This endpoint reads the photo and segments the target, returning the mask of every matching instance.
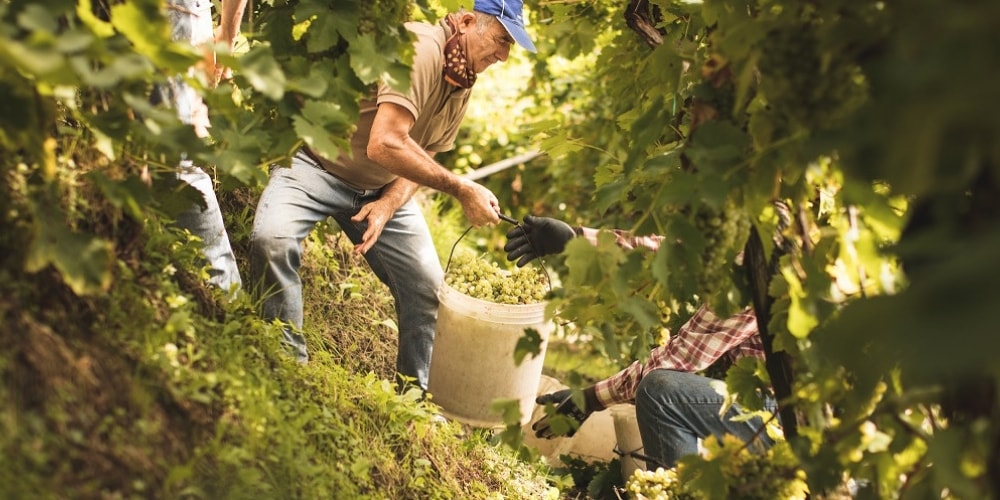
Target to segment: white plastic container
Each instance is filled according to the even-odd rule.
[[[523,425],[524,440],[524,444],[536,448],[540,455],[546,458],[550,465],[554,466],[558,465],[557,457],[554,454],[555,450],[567,439],[565,436],[559,436],[548,439],[536,437],[531,427],[535,423],[545,416],[544,405],[535,405],[529,422]],[[537,394],[541,395],[569,388],[556,379],[546,375],[541,375],[539,384]]]
[[[636,417],[635,406],[631,404],[614,405],[610,408],[612,415],[618,450],[623,454],[620,459],[622,477],[627,481],[636,469],[645,470],[645,462],[632,456],[632,453],[643,454],[643,447]]]
[[[609,462],[617,457],[614,453],[616,442],[614,423],[612,419],[611,408],[592,413],[572,437],[557,436],[550,439],[536,438],[530,425],[545,416],[544,405],[536,405],[530,423],[524,425],[525,444],[537,448],[548,464],[553,467],[566,466],[559,457],[566,456],[589,463]],[[554,378],[542,374],[538,392],[539,395],[569,388]]]
[[[519,401],[522,426],[531,420],[549,336],[554,326],[553,321],[544,321],[546,302],[518,305],[499,304],[470,297],[443,283],[438,294],[440,304],[438,313],[437,328],[429,375],[428,390],[432,395],[432,401],[441,407],[443,416],[472,426],[488,428],[504,426],[501,416],[489,408],[496,399],[514,399]],[[526,355],[519,366],[515,363],[514,354],[517,343],[527,328],[534,328],[541,337],[540,353],[534,356]]]
[[[557,458],[567,456],[590,464],[611,462],[616,457],[615,453],[616,439],[613,419],[610,409],[604,409],[590,414],[573,436],[565,439],[557,447],[553,454]]]

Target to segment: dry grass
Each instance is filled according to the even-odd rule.
[[[387,287],[379,281],[363,258],[353,252],[351,243],[342,233],[322,234],[319,242],[323,248],[317,248],[316,240],[307,240],[301,272],[303,282],[304,328],[314,330],[326,343],[321,346],[310,346],[310,349],[325,349],[349,371],[362,374],[372,372],[381,379],[394,379],[399,336],[394,328],[396,317],[393,300]]]

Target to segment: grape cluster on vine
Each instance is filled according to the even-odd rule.
[[[724,313],[726,309],[725,305],[731,302],[727,296],[733,289],[733,270],[737,257],[742,250],[749,235],[750,221],[742,211],[733,202],[727,202],[722,208],[715,208],[705,205],[699,206],[693,213],[693,223],[704,238],[705,244],[701,253],[701,271],[697,276],[696,293],[718,313]]]
[[[651,500],[697,500],[698,496],[684,492],[676,469],[666,469],[661,467],[654,470],[636,470],[626,484],[626,491],[634,498],[643,498]]]
[[[758,66],[760,74],[760,88],[771,108],[786,116],[801,126],[822,129],[839,118],[858,101],[864,88],[858,82],[856,67],[840,60],[841,54],[823,47],[815,26],[802,22],[777,25],[766,36],[760,50],[761,56]]]
[[[710,496],[707,489],[697,484],[704,476],[703,471],[712,471],[713,475],[720,474],[725,483],[713,491],[726,490],[721,498],[760,499],[804,499],[808,491],[804,473],[798,467],[798,463],[786,441],[779,441],[766,452],[754,452],[740,439],[731,435],[725,435],[721,442],[712,437],[705,441],[706,452],[704,457],[697,457],[693,460],[684,459],[674,468],[668,469],[660,468],[650,471],[637,469],[626,483],[626,490],[632,497],[653,500],[707,500]]]
[[[529,266],[510,270],[502,268],[495,262],[490,262],[482,258],[478,258],[470,254],[461,254],[453,257],[445,278],[447,284],[458,291],[471,297],[496,303],[513,305],[539,303],[545,300],[548,284],[546,277],[538,268]]]

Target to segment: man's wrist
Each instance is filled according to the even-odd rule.
[[[598,398],[596,392],[596,386],[590,386],[582,390],[583,392],[585,403],[585,412],[589,414],[590,413],[603,410],[605,407]]]

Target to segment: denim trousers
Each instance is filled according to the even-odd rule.
[[[262,304],[262,314],[266,320],[277,319],[288,323],[283,330],[283,339],[300,361],[308,361],[308,353],[301,331],[303,324],[302,282],[299,273],[302,255],[302,242],[320,221],[332,216],[347,237],[357,245],[368,223],[350,221],[364,204],[378,199],[381,190],[360,190],[353,188],[326,171],[300,151],[293,159],[290,167],[274,167],[256,210],[251,243],[251,273]],[[395,301],[399,340],[396,367],[398,374],[415,380],[426,391],[438,306],[437,291],[443,279],[443,270],[420,206],[412,198],[398,209],[387,223],[377,241],[364,256],[374,273],[389,289]]]
[[[211,43],[214,38],[211,0],[168,0],[166,4],[166,16],[171,27],[172,40],[187,43],[194,47],[201,47]],[[207,107],[197,91],[187,83],[181,74],[168,78],[166,84],[159,86],[158,90],[166,102],[175,109],[181,121],[194,126],[199,136],[206,136],[209,125]],[[187,77],[194,77],[197,70],[193,66],[187,70]]]
[[[177,168],[176,175],[177,179],[188,184],[202,195],[205,207],[198,204],[193,205],[177,216],[176,225],[202,239],[204,255],[209,265],[209,282],[231,293],[242,286],[241,279],[225,226],[212,179],[205,171],[184,159]],[[211,0],[168,0],[166,13],[172,29],[172,39],[189,43],[195,46],[211,42],[213,35],[211,9]],[[182,122],[194,126],[201,136],[208,126],[207,109],[199,94],[178,75],[156,89],[157,98],[173,108]]]
[[[719,416],[725,398],[712,387],[713,379],[695,374],[664,369],[657,369],[645,375],[638,385],[635,399],[637,420],[645,455],[658,463],[647,460],[647,468],[654,469],[658,466],[669,468],[674,466],[679,458],[686,455],[698,453],[698,440],[713,435],[720,438],[725,434],[731,434],[747,442],[754,439],[751,449],[765,450],[774,443],[762,428],[764,424],[761,418],[755,416],[751,420],[737,422],[732,419],[744,412],[737,404],[728,409],[724,416]],[[777,408],[772,398],[764,406],[773,413]]]
[[[185,160],[181,162],[176,175],[179,180],[188,184],[201,194],[205,204],[204,208],[197,204],[186,209],[176,217],[176,225],[191,232],[202,240],[204,256],[209,266],[209,282],[228,292],[232,293],[242,287],[242,282],[215,191],[212,178],[204,171]]]

